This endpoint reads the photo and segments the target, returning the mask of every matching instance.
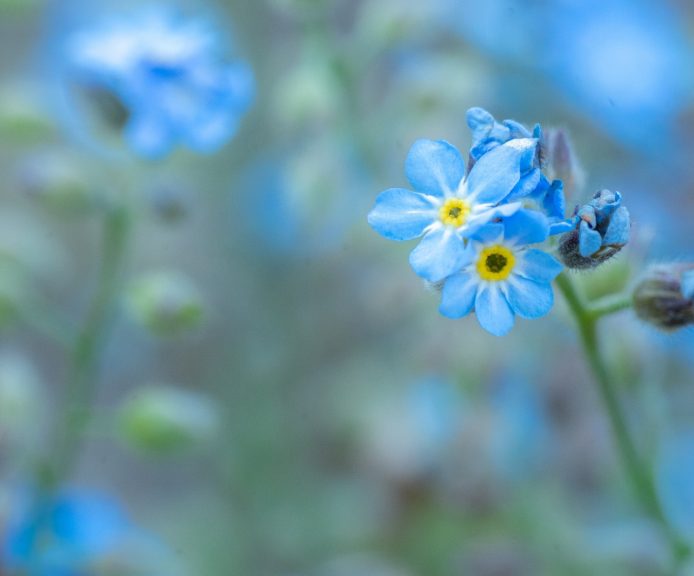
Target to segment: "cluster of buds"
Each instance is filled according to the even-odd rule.
[[[673,263],[652,266],[646,273],[635,289],[633,297],[634,310],[638,317],[645,321],[665,330],[674,330],[694,323],[694,263]]]

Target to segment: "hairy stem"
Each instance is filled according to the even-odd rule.
[[[662,526],[672,546],[675,557],[678,561],[689,555],[689,548],[673,530],[663,512],[655,488],[652,476],[649,469],[642,460],[631,436],[623,413],[620,406],[617,394],[604,357],[601,352],[598,327],[598,321],[601,317],[630,307],[632,299],[621,296],[607,299],[592,305],[587,304],[568,274],[564,272],[557,277],[556,284],[562,293],[577,324],[586,359],[594,378],[614,434],[616,444],[625,470],[632,484],[635,493],[645,511]]]

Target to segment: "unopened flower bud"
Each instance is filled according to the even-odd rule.
[[[211,400],[202,394],[166,385],[153,385],[135,391],[128,397],[119,410],[119,433],[126,442],[136,448],[147,452],[169,453],[209,439],[214,435],[219,423],[218,414]]]
[[[546,163],[552,178],[563,181],[565,197],[570,199],[581,186],[583,175],[569,137],[565,129],[558,128],[547,130],[541,144],[542,160]]]
[[[599,190],[590,202],[577,210],[572,222],[575,228],[561,236],[558,252],[561,259],[568,268],[581,269],[593,268],[606,261],[619,252],[623,246],[628,243],[630,230],[630,218],[628,210],[621,203],[621,196],[619,192],[612,192],[608,190]]]
[[[636,287],[633,295],[635,312],[639,318],[665,330],[674,330],[694,323],[694,263],[674,263],[652,266]]]
[[[177,273],[168,271],[150,273],[136,280],[129,289],[127,296],[127,307],[133,318],[157,335],[174,335],[196,327],[201,320],[203,313],[203,306],[202,299],[196,288],[188,278]]]

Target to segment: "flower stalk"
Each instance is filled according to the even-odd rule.
[[[659,501],[651,473],[639,454],[628,428],[606,361],[601,352],[598,325],[600,318],[631,307],[631,296],[621,295],[607,298],[591,305],[586,302],[568,273],[563,271],[555,280],[556,285],[564,297],[570,311],[576,322],[587,362],[592,373],[614,434],[616,446],[619,452],[625,470],[632,484],[635,493],[645,512],[661,525],[671,545],[677,564],[690,554],[689,546],[678,536],[666,518]]]

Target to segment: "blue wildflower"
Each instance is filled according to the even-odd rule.
[[[538,212],[523,210],[506,219],[503,224],[491,224],[481,230],[469,244],[458,272],[447,278],[443,286],[440,313],[450,318],[460,318],[474,311],[481,326],[492,334],[499,336],[506,334],[513,326],[515,315],[527,318],[537,318],[546,315],[553,306],[553,292],[550,282],[562,271],[562,265],[548,254],[536,249],[529,249],[526,245],[542,242],[548,237],[549,226],[546,217]]]
[[[492,149],[513,139],[535,138],[539,140],[543,137],[540,125],[536,124],[532,132],[516,121],[512,120],[505,120],[501,123],[496,121],[492,114],[480,107],[474,107],[467,110],[466,119],[468,125],[472,132],[473,141],[470,153],[471,160],[476,161]]]
[[[572,268],[591,268],[607,260],[619,252],[629,239],[630,227],[630,218],[628,210],[622,204],[621,193],[607,190],[599,190],[589,203],[578,209],[572,221],[573,229],[562,236],[559,248],[559,254],[566,266]]]
[[[564,189],[562,181],[558,180],[549,181],[540,169],[544,166],[545,146],[541,126],[537,123],[532,132],[519,123],[513,120],[496,121],[492,114],[479,107],[472,107],[466,113],[467,124],[471,128],[473,140],[468,165],[470,167],[489,151],[512,140],[533,138],[538,142],[536,159],[522,175],[517,184],[508,196],[505,202],[522,201],[525,207],[543,211],[550,220],[550,235],[567,231],[565,220],[565,212]]]
[[[389,239],[403,241],[423,236],[422,240],[410,255],[410,263],[417,274],[429,281],[437,282],[460,269],[466,261],[465,241],[486,224],[493,220],[512,215],[521,208],[521,202],[506,202],[508,196],[515,188],[522,176],[531,166],[535,158],[537,143],[536,139],[517,139],[497,147],[480,158],[466,175],[464,162],[458,150],[447,142],[421,139],[415,142],[410,151],[406,163],[406,174],[415,191],[398,188],[389,189],[381,193],[368,217],[369,224],[379,233]]]
[[[115,573],[134,573],[135,570],[150,574],[177,574],[178,570],[172,566],[173,560],[165,549],[154,539],[133,525],[119,504],[107,495],[95,491],[69,490],[55,496],[43,495],[26,490],[13,498],[9,516],[0,541],[0,569],[39,576],[69,576],[105,572],[106,568]]]
[[[126,141],[136,153],[146,157],[161,157],[176,145],[183,144],[198,152],[212,152],[221,147],[235,132],[240,118],[251,102],[254,88],[252,73],[247,65],[240,63],[225,64],[219,59],[217,39],[210,29],[197,22],[183,22],[169,14],[156,12],[134,19],[108,22],[101,26],[73,35],[68,46],[68,57],[73,78],[84,91],[109,95],[122,110],[118,115],[122,121]]]

